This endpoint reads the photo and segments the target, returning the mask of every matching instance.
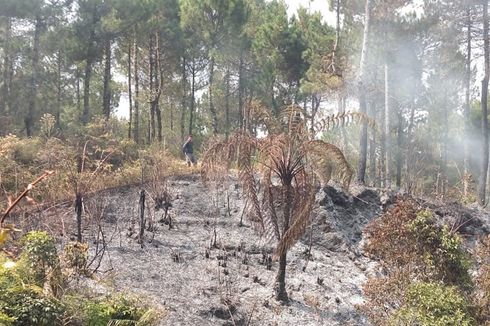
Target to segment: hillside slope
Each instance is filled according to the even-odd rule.
[[[362,231],[364,226],[382,211],[384,205],[389,204],[390,197],[371,189],[353,189],[350,196],[330,186],[319,191],[312,225],[303,238],[289,253],[286,278],[287,290],[292,301],[284,307],[274,300],[272,290],[278,263],[272,263],[271,270],[267,268],[267,258],[274,245],[260,238],[244,219],[244,226],[239,226],[244,204],[233,181],[216,192],[205,186],[197,176],[174,179],[170,181],[170,191],[175,197],[171,211],[173,228],[158,222],[153,232],[147,231],[143,248],[137,242],[134,235],[129,237],[126,230],[138,216],[138,188],[132,188],[107,192],[100,199],[107,203],[103,223],[107,249],[98,277],[112,288],[121,291],[132,291],[143,295],[168,312],[161,325],[289,325],[363,325],[368,323],[357,311],[355,306],[362,302],[362,285],[370,274],[377,272],[376,263],[362,255]],[[163,214],[151,209],[149,213],[157,222]],[[482,222],[477,232],[488,232],[488,226]],[[450,220],[452,210],[440,214]],[[229,196],[229,210],[227,203],[227,192]],[[311,245],[311,256],[307,252]],[[89,232],[85,235],[94,238]]]

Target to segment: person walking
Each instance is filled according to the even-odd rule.
[[[194,165],[196,164],[196,160],[193,154],[193,144],[192,135],[189,135],[187,141],[184,143],[183,148],[183,152],[186,158],[187,165],[190,167],[192,163]]]

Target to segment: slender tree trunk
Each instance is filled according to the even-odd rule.
[[[155,103],[155,107],[157,127],[157,138],[159,142],[162,142],[163,138],[162,118],[162,114],[160,106],[160,99],[163,88],[164,76],[163,66],[161,63],[161,59],[160,52],[161,54],[160,43],[160,36],[157,32],[155,36],[156,42],[156,59],[155,57],[156,62],[155,83],[156,87],[158,87],[156,92]]]
[[[371,137],[369,141],[369,176],[371,183],[372,186],[376,186],[376,180],[377,182],[376,173],[376,145],[377,147],[376,140],[376,130],[371,131]],[[375,117],[376,117],[376,101],[374,98],[372,101],[371,99],[370,112],[370,116]]]
[[[145,190],[141,189],[140,194],[139,203],[140,223],[139,238],[139,242],[141,246],[142,249],[144,245],[144,233],[146,221],[144,216],[145,212]]]
[[[193,130],[193,125],[195,100],[195,83],[196,71],[195,62],[192,63],[191,72],[192,76],[191,85],[191,100],[189,114],[189,135],[191,135]]]
[[[240,129],[243,129],[244,123],[244,69],[244,52],[243,47],[240,52],[239,70],[238,83],[238,109],[239,125]]]
[[[465,73],[465,103],[463,115],[464,117],[464,150],[463,169],[464,173],[463,178],[463,193],[466,198],[469,194],[469,184],[470,180],[469,163],[470,152],[469,148],[470,126],[471,84],[471,74],[472,46],[472,34],[471,32],[472,28],[471,7],[472,6],[468,5],[467,12],[467,49]]]
[[[135,36],[134,51],[134,78],[135,83],[134,87],[135,87],[134,110],[134,139],[137,144],[141,143],[140,142],[140,123],[139,100],[139,68],[138,64],[139,56],[139,49]]]
[[[81,96],[80,85],[80,81],[81,75],[80,70],[77,66],[76,73],[76,98],[77,112],[80,112],[81,110]]]
[[[340,0],[336,0],[335,11],[336,9],[336,22],[335,37],[335,41],[332,58],[332,64],[333,72],[334,74],[338,74],[337,67],[337,62],[338,50],[340,43]]]
[[[390,110],[391,112],[390,103],[390,95],[391,97],[389,78],[390,80],[389,71],[389,66],[386,62],[384,67],[385,71],[385,111],[384,115],[385,119],[385,129],[384,133],[385,139],[385,183],[384,183],[386,188],[391,189],[391,181],[392,177],[391,170],[392,172],[391,163],[392,156],[391,135],[391,127]]]
[[[97,15],[97,8],[95,3],[92,14],[92,21],[93,23],[91,27],[88,43],[86,55],[86,61],[84,83],[83,110],[82,115],[82,124],[85,125],[89,122],[90,104],[90,87],[92,71],[92,67],[94,59],[94,49],[95,35],[95,26],[98,20]]]
[[[0,99],[1,99],[0,106],[0,114],[5,113],[9,113],[10,109],[9,107],[10,95],[10,67],[11,63],[10,54],[11,25],[12,25],[10,17],[6,17],[6,24],[5,37],[3,49],[4,50],[3,75],[3,85],[1,90]]]
[[[400,190],[401,186],[402,175],[403,159],[403,118],[401,112],[398,112],[398,119],[397,140],[397,146],[396,167],[396,186],[397,190]]]
[[[170,130],[173,131],[174,129],[174,112],[175,108],[173,100],[171,100],[170,103]]]
[[[406,146],[407,150],[406,159],[407,160],[406,167],[406,176],[405,181],[408,194],[412,194],[413,189],[415,180],[413,180],[412,171],[413,167],[410,161],[414,153],[414,149],[412,144],[414,123],[415,109],[415,101],[412,101],[410,111],[410,115],[407,133]]]
[[[230,105],[229,101],[230,95],[230,73],[229,69],[227,69],[226,74],[226,85],[225,106],[225,134],[227,140],[228,138],[231,127],[230,129]]]
[[[486,182],[489,158],[489,147],[488,124],[488,92],[490,63],[489,44],[489,29],[488,6],[488,0],[483,0],[483,29],[484,51],[484,77],[482,81],[481,106],[482,110],[482,137],[483,141],[481,173],[480,176],[478,194],[480,206],[484,206],[486,203]]]
[[[370,42],[369,38],[370,32],[371,0],[366,0],[365,11],[365,20],[363,38],[363,43],[360,63],[359,86],[359,111],[363,114],[367,114],[366,101],[367,65],[367,60],[369,53]],[[357,181],[361,184],[365,184],[365,177],[367,157],[367,121],[362,123],[360,137],[360,155],[359,160]]]
[[[448,104],[446,100],[444,100],[443,111],[443,122],[442,120],[443,126],[442,134],[441,155],[441,164],[440,168],[441,178],[440,177],[441,183],[441,192],[440,194],[442,199],[444,199],[446,195],[447,187],[447,175],[448,153],[448,137],[449,121]],[[444,95],[444,99],[447,99],[447,90]]]
[[[149,40],[149,50],[148,54],[149,64],[149,81],[150,103],[150,126],[148,136],[148,141],[149,143],[153,142],[156,133],[155,116],[155,99],[154,101],[155,93],[155,71],[156,73],[154,50],[154,44],[153,40],[154,40],[153,34],[151,32]]]
[[[129,41],[128,52],[128,93],[129,109],[129,113],[128,134],[128,139],[132,138],[133,109],[132,96],[132,71],[131,73],[132,65],[132,44],[133,40],[132,39]]]
[[[181,112],[180,127],[181,139],[183,140],[185,137],[185,128],[186,106],[186,98],[187,94],[186,89],[187,82],[186,71],[186,59],[184,55],[182,58],[182,75],[181,79],[182,87]]]
[[[386,106],[384,102],[382,110],[380,109],[380,151],[378,167],[379,174],[378,177],[380,186],[387,188],[386,181],[386,126],[385,128],[386,121],[385,117],[386,111],[385,112]]]
[[[32,72],[31,73],[31,78],[29,88],[29,96],[28,111],[25,120],[26,135],[29,137],[33,135],[34,117],[36,112],[37,92],[37,86],[39,70],[40,37],[43,23],[41,16],[37,15],[36,18],[33,46],[31,61]]]
[[[209,110],[211,115],[212,121],[212,125],[213,133],[214,135],[218,134],[218,119],[216,110],[214,106],[213,97],[214,79],[215,61],[213,56],[210,61],[209,76]]]
[[[278,272],[276,278],[275,290],[276,296],[276,300],[286,302],[289,300],[285,285],[285,281],[287,260],[287,254],[285,251],[279,258],[279,267]],[[284,192],[283,196],[284,200],[284,222],[282,234],[282,238],[285,235],[289,228],[291,214],[292,204],[292,187],[290,182],[286,182],[284,186]]]
[[[82,194],[78,193],[76,194],[75,207],[76,216],[77,228],[77,241],[81,243],[82,241],[82,215],[83,199]]]
[[[111,109],[111,91],[110,87],[111,77],[111,62],[112,64],[111,55],[111,42],[110,38],[107,38],[105,44],[105,50],[104,48],[105,56],[104,81],[103,84],[103,114],[106,121],[108,121],[110,117]]]
[[[60,120],[62,101],[62,76],[61,74],[63,61],[62,58],[62,53],[60,49],[57,54],[57,98],[55,115],[56,127],[58,129],[60,129],[61,125]]]

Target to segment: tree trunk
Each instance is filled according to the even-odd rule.
[[[467,49],[465,73],[465,104],[463,113],[464,121],[464,148],[463,171],[463,193],[466,198],[469,194],[469,184],[470,180],[469,163],[470,152],[469,147],[470,127],[471,89],[471,74],[472,46],[472,34],[471,32],[472,28],[471,7],[472,6],[468,5],[467,12]]]
[[[215,61],[213,56],[210,61],[209,78],[209,109],[211,116],[212,120],[212,124],[213,134],[216,135],[218,134],[218,119],[216,110],[214,106],[213,97],[214,79]]]
[[[279,263],[279,267],[278,272],[276,277],[275,292],[276,296],[276,300],[284,302],[288,302],[288,296],[285,285],[286,268],[287,260],[287,253],[285,252],[280,256]],[[281,237],[285,235],[289,228],[291,214],[292,204],[292,187],[289,181],[284,184],[284,191],[283,195],[284,203],[284,220],[283,231]]]
[[[376,174],[376,145],[377,147],[376,140],[376,130],[371,131],[371,137],[369,141],[369,176],[372,187],[376,187],[376,180],[377,182]],[[376,117],[376,100],[373,99],[371,102],[370,109],[370,116],[375,117]]]
[[[108,121],[110,117],[111,109],[111,91],[110,87],[111,77],[111,42],[110,38],[107,38],[105,44],[105,50],[104,48],[105,56],[105,67],[104,71],[103,92],[103,114],[106,121]]]
[[[134,69],[135,87],[134,110],[134,139],[137,144],[141,143],[140,142],[140,136],[139,129],[140,131],[139,98],[139,76],[138,65],[139,49],[135,36],[134,51]]]
[[[63,62],[62,58],[62,54],[61,50],[59,50],[57,56],[57,99],[55,115],[56,127],[58,130],[61,127],[60,120],[62,101],[62,66]]]
[[[132,126],[133,120],[132,122],[133,114],[132,93],[132,75],[131,71],[132,65],[131,59],[132,61],[132,44],[133,40],[131,39],[129,40],[128,53],[128,93],[129,109],[129,113],[128,134],[128,139],[132,139]]]
[[[384,67],[385,71],[385,108],[384,112],[385,122],[385,132],[384,130],[385,144],[384,146],[385,150],[385,180],[384,184],[387,189],[391,189],[391,180],[392,176],[391,171],[392,170],[391,165],[392,151],[391,142],[391,138],[390,107],[390,94],[389,71],[389,66],[386,62]]]
[[[243,129],[244,123],[244,69],[244,52],[243,47],[240,52],[239,70],[238,83],[238,109],[239,125],[240,129]]]
[[[140,222],[139,238],[139,242],[141,246],[142,249],[144,245],[144,240],[145,220],[145,216],[144,218],[145,210],[145,191],[142,189],[140,192],[139,204]]]
[[[156,91],[156,95],[154,100],[155,102],[155,107],[157,127],[157,138],[160,143],[163,139],[162,118],[162,114],[160,106],[160,99],[163,88],[164,76],[163,66],[161,63],[161,59],[160,52],[161,54],[160,43],[160,36],[158,32],[155,36],[156,42],[156,50],[155,57],[156,63],[155,82],[155,86],[158,87]]]
[[[231,127],[230,129],[230,105],[229,101],[230,95],[230,74],[229,69],[227,69],[226,74],[226,84],[225,105],[225,136],[227,140],[228,138]]]
[[[189,130],[189,135],[191,135],[193,130],[193,120],[195,101],[195,83],[196,71],[195,62],[192,63],[191,72],[192,76],[191,85],[191,100],[189,114],[189,127],[188,132]]]
[[[186,88],[187,83],[186,70],[186,59],[184,55],[182,58],[182,79],[181,77],[182,89],[181,110],[181,116],[180,127],[181,139],[183,140],[185,137],[185,132],[186,102],[186,95],[187,97]]]
[[[396,186],[397,190],[400,190],[401,186],[402,173],[403,159],[403,117],[401,113],[402,112],[398,112],[398,118],[397,139],[397,146],[396,167]]]
[[[149,64],[149,81],[150,103],[150,126],[148,136],[148,141],[149,143],[153,142],[156,133],[155,114],[155,99],[154,101],[155,93],[155,81],[154,83],[156,70],[155,64],[154,47],[154,41],[153,43],[154,38],[151,32],[149,40],[149,50],[148,54]]]
[[[92,24],[89,38],[88,43],[86,55],[86,61],[84,83],[83,110],[82,117],[82,124],[85,125],[89,122],[90,102],[90,86],[92,71],[92,65],[95,58],[94,50],[93,46],[95,42],[95,26],[97,22],[97,6],[94,4],[92,15]]]
[[[82,213],[83,201],[82,194],[78,193],[76,194],[75,207],[76,216],[77,228],[77,241],[81,243],[82,241]]]
[[[486,181],[488,168],[489,154],[488,121],[488,92],[490,63],[489,46],[489,32],[488,9],[488,0],[483,0],[483,29],[484,51],[484,77],[482,81],[481,106],[482,112],[482,137],[483,141],[481,173],[480,176],[478,194],[480,206],[484,206],[486,203]]]
[[[412,157],[414,153],[414,149],[412,145],[413,130],[414,126],[415,106],[415,101],[413,101],[411,105],[410,111],[410,115],[407,133],[406,146],[407,149],[406,154],[406,161],[407,159],[406,168],[406,176],[405,180],[406,184],[406,190],[408,194],[412,194],[413,189],[415,180],[413,180],[412,171],[413,168],[411,162],[409,161]]]
[[[27,137],[31,137],[33,133],[34,117],[36,112],[37,92],[37,86],[39,70],[39,64],[40,42],[40,36],[43,23],[41,17],[37,14],[36,19],[33,46],[31,61],[31,67],[32,71],[31,74],[31,78],[29,88],[28,110],[25,119],[25,123],[26,133]]]
[[[332,70],[334,74],[340,74],[337,70],[337,58],[338,50],[340,42],[340,0],[336,0],[335,11],[336,9],[336,21],[335,38],[335,42],[332,57]]]
[[[1,90],[0,99],[1,99],[0,106],[0,114],[9,113],[10,109],[9,107],[10,95],[10,67],[11,63],[10,54],[11,25],[11,18],[6,16],[6,22],[5,39],[3,48],[4,52],[3,73],[3,85]]]
[[[365,11],[365,20],[363,36],[363,42],[360,62],[359,85],[359,111],[363,114],[367,113],[366,103],[367,63],[367,59],[369,52],[370,43],[369,41],[371,13],[371,0],[366,0]],[[367,123],[366,121],[362,124],[360,136],[360,156],[359,160],[357,181],[361,184],[365,184],[365,178],[367,155]]]

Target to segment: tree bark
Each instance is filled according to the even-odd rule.
[[[31,78],[29,88],[29,98],[28,109],[27,114],[25,118],[25,125],[26,133],[27,137],[31,137],[33,133],[34,121],[34,116],[36,112],[37,92],[37,86],[39,70],[40,39],[41,31],[43,23],[40,15],[36,15],[36,19],[34,35],[33,46],[31,61]]]
[[[192,135],[194,119],[194,115],[195,97],[195,84],[196,70],[195,61],[193,61],[191,69],[192,80],[191,81],[191,100],[189,114],[189,127],[188,132],[189,130],[189,135]]]
[[[467,50],[465,70],[465,104],[463,113],[464,123],[464,147],[463,170],[463,194],[466,198],[469,194],[469,184],[470,180],[469,163],[470,152],[469,148],[470,126],[471,86],[471,74],[472,46],[472,32],[471,34],[472,26],[471,9],[471,5],[468,5],[467,12]]]
[[[363,114],[367,114],[366,102],[367,64],[367,60],[369,53],[370,42],[369,41],[371,14],[371,0],[366,0],[365,9],[365,20],[363,36],[363,43],[360,62],[359,87],[359,111]],[[359,160],[357,182],[361,184],[365,184],[365,177],[367,157],[367,122],[365,121],[361,125],[360,142],[360,155]]]
[[[209,76],[209,109],[211,116],[212,120],[212,124],[213,134],[216,135],[218,134],[218,119],[216,110],[214,106],[213,97],[214,80],[215,60],[213,56],[210,61]]]
[[[231,128],[230,127],[230,76],[230,72],[227,68],[225,80],[226,78],[226,84],[225,105],[225,135],[226,139],[228,139],[229,133]]]
[[[92,24],[89,37],[86,55],[86,61],[84,83],[83,110],[82,115],[82,124],[85,125],[89,122],[90,102],[90,87],[92,71],[92,65],[95,58],[94,50],[95,36],[96,38],[95,30],[95,26],[98,20],[97,15],[97,7],[95,3],[92,14]]]
[[[76,216],[77,228],[77,241],[81,243],[82,241],[82,215],[83,199],[82,194],[78,193],[76,194],[75,207]]]
[[[490,66],[489,43],[489,32],[488,9],[488,0],[483,0],[483,29],[484,51],[484,77],[482,81],[481,103],[482,115],[482,157],[481,173],[480,175],[478,192],[479,204],[483,207],[486,203],[486,185],[489,157],[488,118],[488,96],[489,74]]]
[[[62,58],[62,54],[61,50],[58,50],[57,57],[57,98],[55,114],[55,118],[56,128],[60,129],[61,125],[60,120],[62,101],[62,66],[63,62]]]
[[[240,129],[243,129],[244,123],[244,52],[243,47],[240,52],[239,66],[238,87],[238,109],[239,125]]]
[[[135,87],[134,110],[134,139],[137,144],[141,143],[140,142],[140,132],[139,134],[140,129],[139,94],[139,75],[138,66],[139,48],[136,39],[136,35],[134,39],[135,40],[134,47],[134,75],[135,83],[134,87]]]
[[[402,175],[403,159],[403,117],[400,111],[398,113],[398,118],[397,139],[397,146],[396,167],[396,186],[397,190],[400,190],[401,186]]]
[[[155,103],[154,99],[155,95],[155,75],[156,71],[155,62],[155,55],[154,51],[155,49],[153,40],[155,39],[152,32],[149,39],[149,49],[148,53],[149,65],[149,81],[150,103],[150,126],[148,136],[148,143],[152,143],[155,137],[156,132],[155,115]]]
[[[131,39],[129,40],[128,53],[128,93],[129,109],[129,113],[128,134],[128,139],[132,139],[132,126],[133,120],[132,122],[133,114],[132,93],[132,71],[131,73],[132,65],[132,44],[133,40]]]
[[[111,91],[110,87],[111,77],[111,62],[112,64],[111,55],[111,41],[109,37],[106,39],[104,53],[105,51],[105,66],[104,70],[103,93],[103,114],[106,121],[108,121],[110,117],[111,109]]]
[[[186,98],[187,94],[186,89],[187,82],[186,71],[186,59],[184,55],[182,58],[182,75],[181,79],[182,87],[181,112],[180,129],[181,137],[182,141],[185,137],[185,128],[186,106]]]
[[[376,180],[377,182],[376,173],[376,145],[377,147],[376,140],[376,130],[371,131],[371,137],[369,140],[369,178],[372,186],[376,187]],[[376,117],[376,100],[372,99],[374,100],[371,100],[370,111],[370,116],[375,117]]]
[[[11,67],[10,51],[11,29],[12,25],[10,17],[6,17],[6,25],[4,46],[3,79],[3,85],[1,90],[0,99],[1,99],[0,106],[0,114],[9,113],[10,109],[9,107],[10,95],[10,65]]]
[[[390,94],[389,71],[389,66],[386,61],[384,68],[385,72],[385,108],[384,112],[385,122],[384,126],[385,128],[384,132],[385,142],[384,149],[385,147],[385,180],[384,184],[387,189],[391,189],[391,181],[392,177],[391,170],[392,172],[391,163],[392,156],[391,135],[391,127],[390,110],[391,112],[390,104],[390,100],[391,92]]]
[[[284,302],[288,302],[288,296],[285,285],[285,281],[287,260],[287,253],[285,252],[280,256],[279,261],[279,267],[278,272],[276,277],[275,292],[276,296],[276,300]],[[283,195],[284,203],[284,211],[283,215],[284,219],[283,231],[281,237],[284,237],[289,228],[290,223],[292,204],[292,187],[289,181],[284,184],[284,191]]]

